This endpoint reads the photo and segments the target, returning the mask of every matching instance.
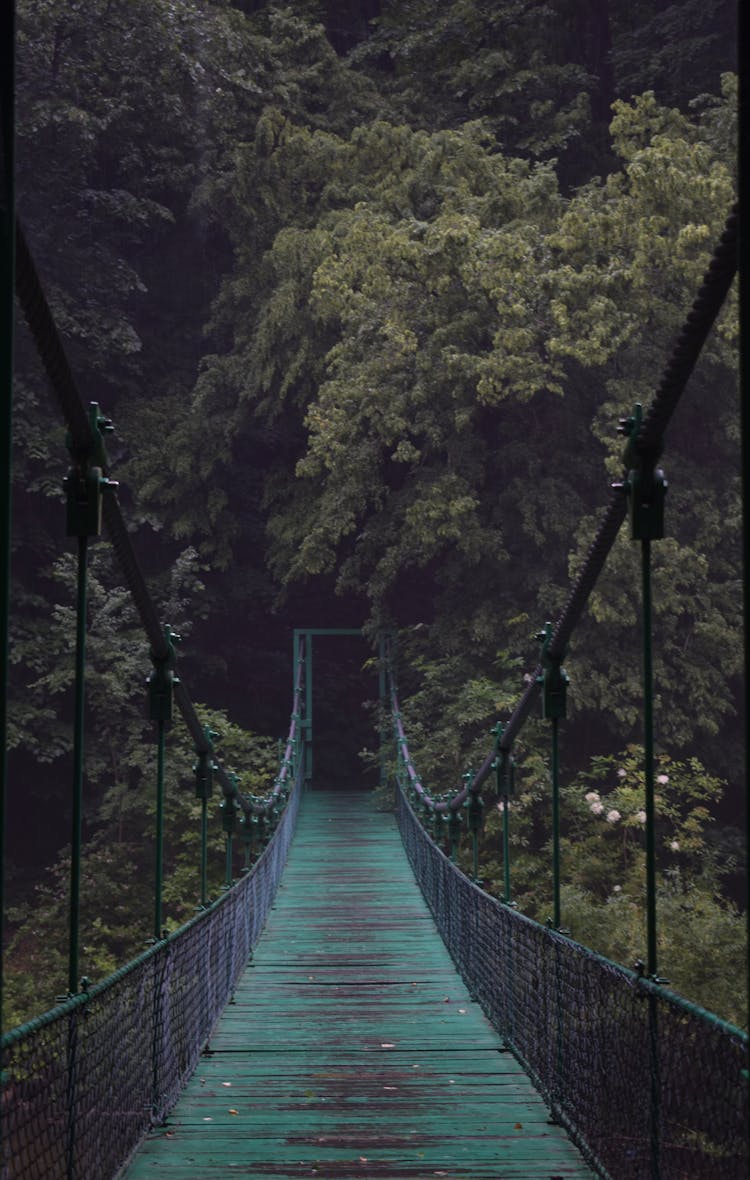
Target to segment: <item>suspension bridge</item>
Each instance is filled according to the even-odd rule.
[[[321,791],[312,763],[313,628],[294,633],[292,716],[276,779],[265,797],[247,796],[216,756],[212,732],[202,725],[176,664],[173,634],[158,616],[123,516],[105,447],[109,424],[97,405],[84,407],[23,233],[16,221],[6,168],[3,232],[6,324],[12,320],[14,288],[68,429],[71,467],[66,486],[68,530],[79,548],[68,995],[56,1008],[3,1035],[0,1173],[4,1180],[137,1180],[156,1175],[193,1180],[228,1174],[252,1177],[519,1177],[607,1177],[613,1180],[745,1177],[748,1163],[747,1035],[670,991],[659,976],[656,899],[653,689],[651,642],[651,547],[663,534],[664,477],[658,465],[669,421],[734,278],[738,216],[733,212],[650,406],[624,419],[623,479],[614,486],[586,560],[558,619],[541,633],[542,654],[481,767],[452,794],[436,797],[419,777],[401,712],[388,636],[380,641],[381,786],[393,805],[379,813],[366,794]],[[647,959],[637,971],[611,962],[573,941],[561,928],[558,729],[566,710],[565,650],[617,535],[626,520],[642,560]],[[148,701],[157,736],[154,938],[148,950],[101,983],[79,979],[79,929],[88,545],[105,528],[150,644],[153,664]],[[526,918],[511,905],[508,836],[514,742],[537,703],[551,730],[554,913],[547,927]],[[163,931],[164,768],[167,727],[180,712],[195,745],[195,790],[201,802],[201,909],[196,917],[171,935]],[[502,898],[491,897],[477,881],[477,847],[488,795],[503,809],[505,889]],[[218,785],[226,847],[226,888],[215,902],[206,893],[208,806]],[[461,838],[471,843],[474,877],[459,870],[454,854]],[[246,844],[248,871],[232,881],[234,842]],[[12,355],[3,356],[9,389]],[[9,418],[3,443],[10,457]]]

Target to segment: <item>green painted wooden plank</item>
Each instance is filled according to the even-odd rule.
[[[186,1091],[165,1128],[154,1131],[123,1175],[129,1180],[163,1175],[168,1180],[210,1180],[213,1176],[357,1178],[445,1177],[449,1180],[551,1180],[556,1176],[581,1180],[592,1175],[559,1127],[549,1124],[547,1108],[468,993],[436,931],[404,855],[392,816],[373,813],[368,796],[307,795],[282,885],[259,944]]]

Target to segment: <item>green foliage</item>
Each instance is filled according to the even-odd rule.
[[[679,761],[660,755],[656,773],[657,923],[660,971],[677,991],[740,1027],[746,1024],[745,972],[746,936],[744,917],[722,893],[723,883],[738,867],[726,840],[716,840],[710,831],[715,810],[726,786],[693,758]],[[588,768],[567,784],[561,792],[561,906],[563,926],[580,942],[612,960],[630,966],[645,959],[645,795],[642,748],[630,746],[619,754],[594,757]],[[549,773],[541,742],[542,723],[532,723],[519,750],[517,789],[509,808],[512,898],[521,910],[544,923],[552,911],[551,811]],[[488,809],[481,847],[480,873],[489,892],[503,895],[502,804]],[[466,840],[461,863],[469,870],[470,856]]]
[[[746,975],[746,936],[744,916],[730,903],[712,894],[689,885],[678,877],[665,882],[659,890],[657,900],[659,956],[672,989],[741,1028],[747,1028]],[[640,890],[634,894],[618,891],[603,902],[594,900],[588,892],[565,885],[560,894],[566,924],[573,929],[576,939],[612,960],[631,966],[644,953],[644,909]]]
[[[514,0],[498,5],[482,0],[444,0],[438,3],[413,0],[408,3],[386,3],[375,34],[357,50],[356,59],[372,63],[373,74],[387,61],[387,72],[382,77],[397,117],[428,129],[459,125],[473,118],[484,117],[503,146],[511,153],[550,156],[582,136],[588,122],[588,90],[592,83],[584,64],[568,53],[571,46],[566,32],[570,16],[558,3],[531,4]]]
[[[89,819],[84,847],[81,892],[81,972],[94,981],[100,980],[141,952],[153,929],[155,842],[155,797],[156,751],[152,740],[126,748],[114,746],[114,736],[106,723],[99,726],[97,748],[104,744],[113,757],[111,767],[99,766],[97,757],[88,759]],[[67,988],[67,944],[70,849],[64,849],[51,869],[39,877],[28,900],[11,907],[8,916],[11,935],[6,951],[6,1027],[11,1027],[53,1005],[55,997]],[[194,915],[200,896],[200,802],[196,799],[192,766],[195,759],[189,735],[180,724],[169,735],[165,786],[164,912],[166,928],[173,930]],[[238,789],[261,797],[269,795],[277,767],[276,741],[249,732],[231,723],[223,712],[198,707],[200,720],[218,733],[218,753],[227,766],[238,772]],[[219,791],[208,807],[211,818],[208,851],[209,893],[216,898],[224,882],[225,860],[224,836],[218,818]],[[235,849],[235,871],[239,875],[243,850]],[[97,793],[101,797],[94,813],[91,804]]]
[[[729,0],[680,0],[674,3],[655,3],[636,5],[629,3],[613,5],[614,41],[613,55],[618,93],[625,97],[653,88],[661,103],[686,109],[690,100],[697,94],[715,91],[717,79],[722,71],[735,66],[736,52],[736,4]]]

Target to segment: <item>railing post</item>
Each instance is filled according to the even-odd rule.
[[[479,873],[479,836],[483,825],[484,813],[484,801],[472,784],[475,776],[473,771],[469,771],[464,777],[468,793],[467,823],[472,839],[472,852],[473,880],[475,884],[480,884]]]
[[[512,905],[511,888],[510,841],[509,825],[510,821],[510,797],[514,794],[515,762],[510,750],[502,747],[503,726],[499,721],[493,731],[495,738],[495,758],[492,764],[496,774],[497,793],[503,802],[503,900],[506,905]]]
[[[196,750],[197,759],[193,767],[196,780],[196,796],[201,802],[200,880],[200,908],[204,909],[207,904],[207,834],[208,830],[207,811],[208,799],[212,796],[214,767],[213,756],[213,738],[219,736],[206,725],[204,731],[208,747],[206,750]]]
[[[233,879],[233,837],[236,831],[237,823],[237,812],[235,800],[232,796],[226,796],[222,805],[222,826],[225,833],[226,860],[225,883],[225,889],[231,888]],[[231,776],[233,780],[236,785],[236,776]]]
[[[82,842],[82,804],[85,689],[88,537],[83,535],[78,537],[76,615],[73,773],[71,846],[68,993],[73,996],[78,990],[79,976],[81,846]]]
[[[551,622],[546,622],[544,630],[536,636],[542,643],[542,673],[539,679],[542,689],[542,717],[552,722],[551,762],[552,810],[553,890],[553,914],[551,922],[554,929],[561,930],[560,881],[560,822],[559,721],[566,717],[566,702],[569,679],[562,665],[562,654],[552,656],[550,649],[553,631]]]
[[[385,635],[380,634],[378,643],[379,647],[378,672],[379,702],[379,786],[381,793],[385,792],[387,785],[387,724],[386,720],[387,708],[387,675],[386,664],[388,655]]]
[[[99,416],[98,405],[92,403],[90,410],[91,444],[86,452],[71,448],[72,467],[65,481],[67,535],[77,537],[76,637],[75,650],[74,720],[69,926],[68,995],[73,997],[84,985],[80,978],[79,958],[80,944],[80,912],[82,833],[87,616],[88,547],[90,538],[101,535],[103,491],[111,483],[104,477],[102,469],[106,462],[102,435],[112,428],[110,421]],[[70,1016],[68,1052],[66,1159],[68,1180],[73,1180],[75,1173],[75,1153],[78,1051],[77,1032],[80,1014],[77,1008]],[[98,460],[101,466],[92,466],[92,459]]]
[[[646,880],[647,976],[655,983],[668,982],[658,977],[657,935],[654,746],[652,622],[651,542],[664,537],[664,506],[667,484],[663,471],[656,466],[661,453],[661,442],[647,449],[639,446],[643,408],[637,404],[631,417],[620,420],[620,430],[628,438],[623,459],[629,474],[625,485],[628,498],[631,538],[641,544],[643,678],[644,718],[644,758],[646,833]],[[651,1180],[660,1180],[661,1135],[660,1118],[661,1102],[658,1039],[657,997],[650,991],[648,999],[649,1025],[651,1158]]]
[[[243,845],[243,866],[242,870],[243,874],[247,874],[251,869],[254,834],[251,817],[246,814],[241,822]]]
[[[312,737],[313,733],[312,676],[312,659],[313,637],[309,631],[305,637],[306,642],[304,659],[305,669],[305,708],[304,712],[305,722],[305,777],[306,785],[309,789],[312,785],[313,763]]]
[[[76,537],[78,542],[77,567],[73,766],[68,991],[73,996],[79,989],[80,900],[84,739],[87,608],[88,549],[89,539],[100,535],[102,524],[102,500],[104,488],[111,483],[103,475],[102,468],[106,461],[102,438],[103,433],[112,429],[112,423],[99,415],[99,405],[92,403],[90,410],[91,443],[89,449],[82,452],[72,448],[71,454],[73,465],[65,481],[67,535]],[[98,459],[101,466],[92,466],[92,459]]]
[[[452,863],[456,862],[457,853],[460,841],[461,827],[461,816],[459,811],[453,809],[449,811],[448,820],[449,856]]]
[[[166,728],[173,721],[174,697],[174,686],[180,682],[175,673],[175,643],[179,642],[179,636],[173,633],[170,626],[166,625],[164,629],[166,644],[166,653],[161,656],[151,653],[154,669],[149,678],[149,716],[157,725],[157,762],[154,915],[153,937],[158,942],[163,936],[163,854],[164,832],[164,789]]]
[[[79,1012],[77,1008],[68,1014],[67,1045],[66,1116],[66,1180],[75,1180],[76,1107],[77,1086],[78,1038],[78,1026]]]
[[[644,718],[644,756],[646,835],[646,893],[647,957],[646,970],[649,977],[658,983],[656,892],[653,684],[651,562],[651,541],[664,538],[664,504],[667,486],[663,471],[655,466],[661,454],[661,445],[646,451],[639,449],[638,440],[642,423],[642,407],[637,403],[632,417],[620,420],[620,430],[628,439],[624,454],[624,463],[629,470],[625,486],[628,497],[631,539],[641,542],[643,678]]]

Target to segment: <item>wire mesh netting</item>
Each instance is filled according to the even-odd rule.
[[[170,937],[96,987],[7,1035],[3,1040],[2,1145],[1,1163],[3,1180],[55,1180],[72,1177],[82,1180],[113,1176],[149,1127],[162,1122],[191,1074],[261,932],[285,864],[302,789],[298,780],[273,838],[249,873],[217,902]]]
[[[537,1085],[558,1121],[565,1125],[594,1166],[612,1180],[736,1180],[748,1175],[747,1041],[742,1033],[685,1001],[528,918],[485,893],[456,868],[428,836],[400,789],[397,793],[399,826],[410,862],[442,936],[473,995]]]

